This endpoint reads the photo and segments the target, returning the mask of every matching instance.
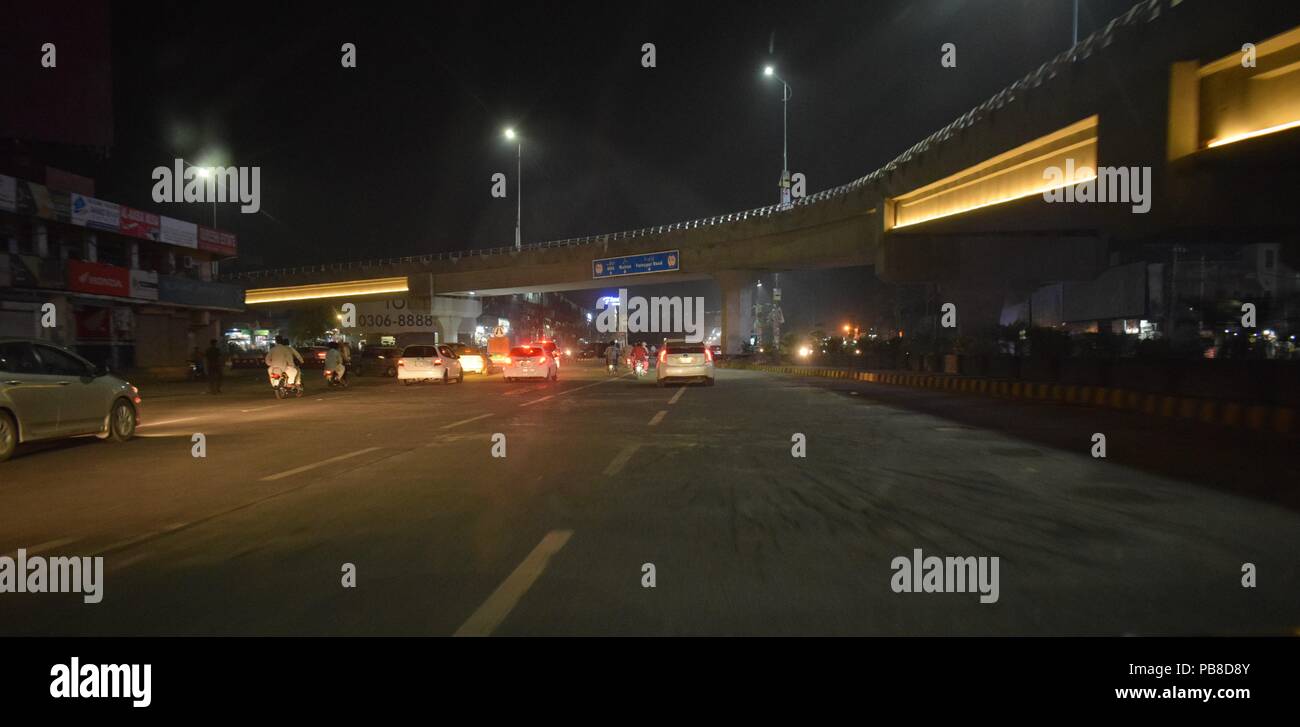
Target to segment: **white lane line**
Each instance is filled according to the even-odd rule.
[[[491,412],[452,423],[441,426],[440,429],[448,429],[465,424],[480,420],[492,416]]]
[[[260,411],[275,408],[280,405],[270,405],[256,408],[248,409],[240,409],[241,413],[247,413]]]
[[[539,399],[523,403],[519,406],[529,406],[559,396],[608,383],[616,379],[606,379],[594,383],[559,392]],[[618,378],[623,378],[623,376],[619,376]]]
[[[642,445],[638,443],[629,445],[619,452],[602,473],[608,477],[619,473],[635,453]]]
[[[35,555],[76,541],[76,538],[63,538],[41,543],[33,546],[22,548],[28,556]],[[13,558],[17,558],[17,548],[7,555]]]
[[[180,418],[154,422],[149,422],[141,424],[136,428],[142,428],[152,426],[159,426],[183,422],[194,420],[200,418],[196,416]]]
[[[654,426],[661,422],[668,412],[667,410],[661,410],[655,414],[649,422],[648,426]]]
[[[519,565],[453,635],[458,637],[467,636],[488,636],[500,625],[546,568],[552,556],[559,552],[572,536],[573,530],[551,530]]]
[[[676,403],[682,396],[685,392],[687,388],[686,386],[682,386],[673,397],[669,400],[668,404],[671,405]]]
[[[127,547],[177,530],[186,527],[189,523],[173,523],[161,529],[149,532],[121,540],[100,548],[96,551],[95,555],[102,555],[111,551],[119,550]]]
[[[296,468],[261,478],[260,481],[273,481],[285,478],[323,466],[373,451],[380,449],[380,447],[370,447],[341,455]]]

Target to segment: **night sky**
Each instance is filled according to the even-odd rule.
[[[257,267],[372,258],[512,244],[515,219],[515,149],[500,134],[511,123],[524,134],[523,237],[528,242],[616,231],[751,208],[776,202],[781,159],[780,84],[761,75],[762,65],[773,62],[794,90],[790,108],[790,167],[806,175],[810,193],[866,174],[1070,45],[1071,0],[858,0],[850,2],[345,3],[117,3],[110,5],[115,139],[108,162],[96,171],[100,196],[198,222],[209,222],[211,206],[153,205],[150,170],[179,156],[196,163],[262,167],[262,214],[241,215],[234,204],[221,208],[217,225],[240,234],[241,265]],[[1130,0],[1083,0],[1081,37],[1131,6]],[[509,198],[492,199],[490,177],[497,171],[508,175]],[[957,68],[941,68],[939,47],[948,41],[957,45]],[[340,45],[357,44],[358,68],[342,69]],[[656,44],[657,68],[641,67],[641,45]]]

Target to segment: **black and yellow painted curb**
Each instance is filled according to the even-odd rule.
[[[930,373],[857,371],[839,368],[737,364],[725,364],[729,368],[759,371],[778,374],[839,379],[950,391],[955,393],[1123,410],[1151,416],[1192,420],[1207,424],[1284,434],[1298,434],[1295,408],[1253,404],[1216,399],[1163,395],[1108,387],[1015,381]]]

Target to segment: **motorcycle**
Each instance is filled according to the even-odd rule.
[[[633,370],[637,378],[643,378],[648,372],[648,360],[638,359],[633,362]]]
[[[289,382],[289,373],[280,367],[272,367],[269,372],[272,388],[277,399],[284,399],[290,396],[299,397],[303,396],[303,389],[301,382],[294,384]]]
[[[346,389],[348,386],[346,375],[338,375],[333,369],[326,369],[324,372],[324,377],[327,383],[330,388],[342,388]]]

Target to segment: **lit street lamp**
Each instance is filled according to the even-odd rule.
[[[515,244],[516,250],[521,250],[521,209],[522,181],[522,139],[518,137],[513,128],[505,128],[504,135],[507,140],[517,141],[517,214]]]
[[[213,170],[209,167],[198,167],[182,159],[182,163],[197,170],[197,174],[202,178],[206,179],[211,176]],[[213,218],[212,227],[216,229],[216,211],[217,197],[214,187],[212,200],[213,208]]]
[[[764,68],[764,75],[775,78],[783,86],[783,168],[780,185],[781,202],[782,206],[791,204],[790,193],[790,175],[788,163],[788,102],[792,96],[792,92],[788,83],[776,73],[774,67],[770,65]]]

